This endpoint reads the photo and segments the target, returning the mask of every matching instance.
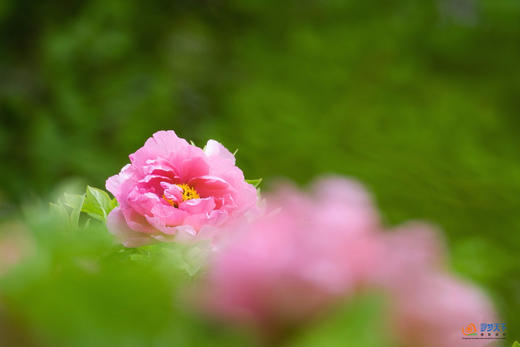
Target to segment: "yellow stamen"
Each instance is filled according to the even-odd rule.
[[[175,184],[182,189],[183,189],[183,196],[182,194],[183,201],[185,201],[193,199],[200,199],[200,197],[197,191],[192,187],[186,184]]]
[[[170,199],[167,199],[165,195],[163,194],[162,198],[172,206],[177,207],[178,207],[177,204],[177,203]]]
[[[199,199],[200,197],[197,191],[192,187],[186,184],[175,184],[183,190],[182,196],[182,200],[183,202],[189,200],[195,199]],[[170,204],[171,206],[178,207],[178,204],[172,200],[171,199],[167,199],[165,195],[163,194],[162,198]]]

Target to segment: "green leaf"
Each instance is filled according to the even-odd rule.
[[[73,228],[77,228],[79,224],[79,217],[81,209],[83,202],[83,195],[65,193],[63,197],[59,198],[55,203],[50,203],[50,211],[65,223],[69,226]]]
[[[64,201],[63,203],[67,206],[72,209],[69,218],[71,225],[78,227],[80,213],[82,209],[85,197],[85,194],[76,194],[64,193]]]
[[[248,179],[244,180],[248,183],[251,184],[256,188],[258,188],[258,187],[261,183],[263,179],[261,178],[257,178],[259,179]]]
[[[344,302],[338,302],[334,309],[330,311],[328,315],[324,315],[321,319],[307,326],[298,333],[293,335],[290,340],[289,346],[294,347],[309,347],[322,346],[333,347],[386,346],[397,346],[392,339],[392,333],[385,321],[384,316],[386,305],[384,296],[374,293],[364,293]]]
[[[105,221],[108,214],[113,208],[117,206],[117,203],[116,199],[111,199],[109,195],[104,191],[87,185],[87,189],[81,211],[86,213],[90,216],[101,221]]]
[[[208,261],[208,259],[211,253],[211,243],[206,241],[199,241],[198,243],[189,245],[175,244],[171,247],[162,248],[164,254],[171,262],[175,266],[185,272],[191,277],[196,276]]]
[[[520,347],[520,343],[517,341],[515,341],[512,346],[513,347]]]
[[[69,212],[67,208],[60,198],[56,203],[50,203],[50,209],[52,214],[61,219],[65,221],[69,221]]]

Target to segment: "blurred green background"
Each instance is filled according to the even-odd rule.
[[[304,184],[322,173],[338,173],[358,178],[373,192],[388,226],[412,219],[426,219],[440,226],[446,232],[453,268],[462,276],[480,284],[492,296],[513,337],[520,339],[520,73],[520,2],[515,0],[487,0],[283,1],[193,0],[189,1],[141,0],[40,1],[14,0],[0,3],[0,219],[10,219],[25,203],[46,195],[63,181],[76,177],[99,188],[128,161],[128,154],[136,150],[155,130],[170,129],[200,145],[212,137],[232,150],[238,148],[237,161],[249,178],[264,177],[267,187],[274,178],[285,177]]]

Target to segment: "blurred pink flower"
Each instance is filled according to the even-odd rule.
[[[210,264],[205,288],[211,313],[237,321],[246,321],[268,334],[308,319],[327,307],[337,299],[356,292],[370,276],[376,266],[380,247],[376,237],[376,231],[379,226],[378,217],[366,192],[357,183],[337,178],[319,180],[314,186],[312,194],[305,195],[288,186],[281,187],[276,194],[267,197],[267,210],[264,216],[249,224],[237,224],[228,240],[214,256]]]
[[[188,143],[176,135],[174,131],[159,131],[146,141],[143,147],[130,156],[130,163],[124,167],[119,174],[109,178],[106,183],[106,187],[116,198],[119,204],[108,216],[107,225],[110,231],[121,239],[125,246],[131,247],[153,242],[154,240],[165,241],[193,238],[200,234],[224,225],[248,212],[256,206],[257,198],[256,189],[245,181],[242,171],[235,164],[235,158],[225,147],[213,140],[209,140],[204,150]]]
[[[30,256],[34,251],[34,242],[24,225],[18,222],[7,222],[7,223],[0,225],[0,277],[5,275],[25,258]]]
[[[445,256],[445,248],[441,238],[441,232],[434,227],[425,223],[419,222],[409,222],[392,230],[379,234],[383,248],[380,265],[377,271],[373,274],[373,278],[376,285],[384,287],[387,290],[413,290],[416,285],[416,278],[429,275],[433,270],[437,271],[444,266]]]
[[[495,346],[497,341],[467,339],[463,339],[463,329],[473,323],[479,330],[481,322],[492,323],[499,323],[490,300],[475,286],[457,279],[445,273],[439,272],[434,272],[426,276],[422,276],[416,280],[413,290],[395,291],[390,302],[391,321],[400,343],[404,346],[440,347],[451,346]]]
[[[424,223],[408,223],[390,232],[382,232],[377,214],[366,192],[356,183],[337,178],[329,178],[317,182],[308,196],[289,186],[281,186],[274,195],[268,196],[266,214],[251,223],[235,223],[229,238],[220,245],[210,262],[204,288],[207,308],[214,315],[237,322],[246,322],[258,329],[271,344],[293,326],[315,317],[341,299],[349,298],[363,290],[382,289],[389,299],[387,316],[398,343],[403,346],[440,347],[472,345],[480,346],[493,345],[489,341],[463,340],[462,329],[473,323],[478,326],[482,322],[495,323],[497,319],[492,304],[478,288],[452,277],[445,268],[444,245],[437,230]]]
[[[457,279],[449,274],[444,265],[444,246],[439,237],[439,233],[433,228],[427,225],[418,223],[409,223],[393,231],[382,235],[385,246],[379,271],[375,273],[376,282],[383,287],[389,298],[389,317],[390,327],[401,346],[441,347],[452,346],[490,346],[495,345],[493,341],[485,340],[463,340],[462,329],[473,323],[479,328],[481,322],[497,323],[497,316],[489,299],[475,286]]]

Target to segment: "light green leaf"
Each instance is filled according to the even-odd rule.
[[[181,268],[185,270],[190,276],[195,276],[207,261],[210,253],[210,247],[201,243],[200,246],[196,246],[190,247],[184,252],[184,260],[181,266]]]
[[[87,185],[87,189],[81,211],[86,213],[90,216],[101,221],[105,221],[108,214],[113,208],[117,206],[117,202],[115,199],[111,199],[109,195],[104,191]]]
[[[515,341],[512,346],[513,347],[520,347],[520,343],[517,341]]]
[[[208,259],[211,253],[211,243],[206,241],[200,241],[195,244],[184,245],[182,244],[172,244],[162,249],[163,254],[170,264],[180,269],[185,272],[191,277],[196,276],[208,261]]]
[[[75,194],[65,193],[64,196],[64,204],[70,208],[72,209],[72,210],[69,217],[70,223],[74,226],[78,226],[80,213],[82,209],[85,197],[85,194]]]
[[[257,178],[259,179],[248,179],[244,180],[248,183],[251,184],[256,188],[258,188],[258,187],[261,183],[263,179],[261,178]]]
[[[50,203],[50,208],[51,212],[59,218],[65,220],[63,221],[68,221],[69,219],[69,213],[64,203],[63,203],[60,198],[56,203]]]

